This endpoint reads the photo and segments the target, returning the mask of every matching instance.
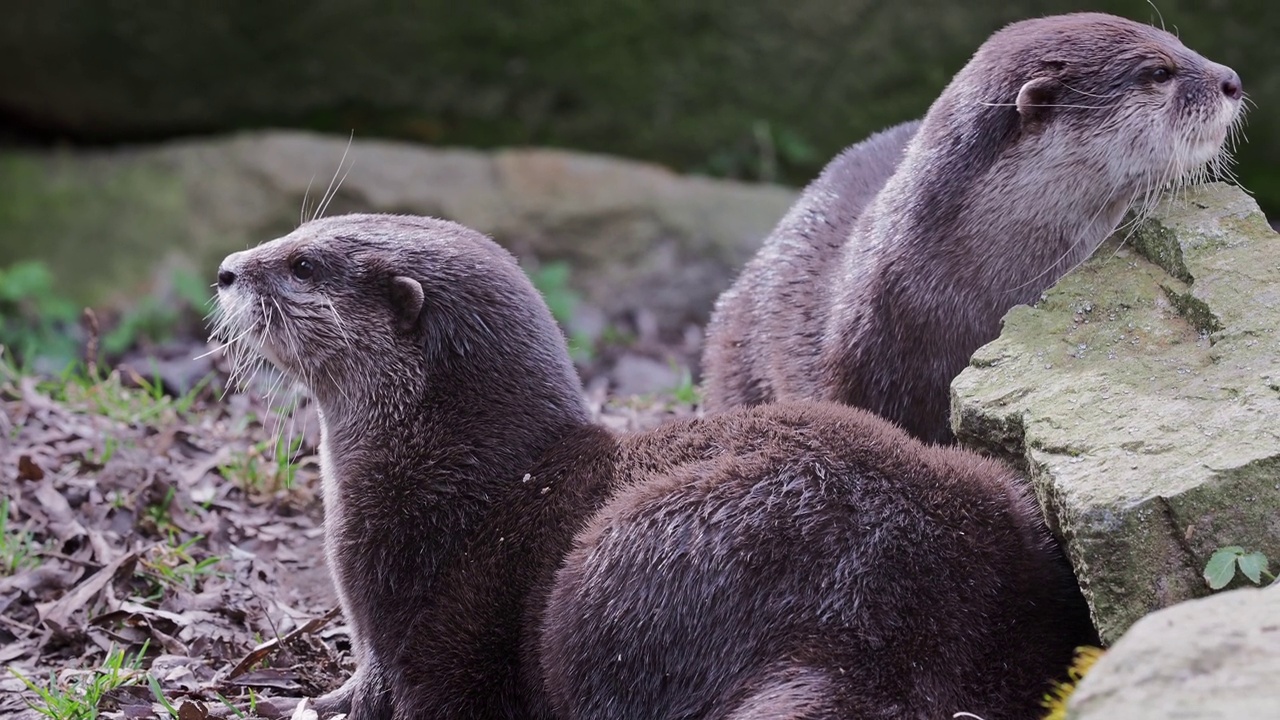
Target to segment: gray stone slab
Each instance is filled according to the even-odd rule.
[[[1208,593],[1201,571],[1211,554],[1221,546],[1240,545],[1280,560],[1280,237],[1268,226],[1252,200],[1236,188],[1217,184],[1184,191],[1157,206],[1149,219],[1105,244],[1094,257],[1049,290],[1035,307],[1020,306],[1008,312],[1001,337],[978,351],[952,386],[952,422],[962,443],[1007,457],[1027,471],[1050,520],[1063,537],[1104,641],[1111,642],[1147,612]]]
[[[1232,720],[1280,718],[1280,584],[1266,589],[1241,589],[1176,605],[1143,618],[1091,668],[1068,701],[1068,720]]]

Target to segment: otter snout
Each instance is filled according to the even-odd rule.
[[[1231,67],[1220,66],[1220,86],[1223,93],[1226,97],[1232,100],[1240,100],[1243,96],[1242,81],[1238,74]]]
[[[244,253],[238,252],[227,256],[220,265],[217,274],[217,287],[220,289],[226,289],[231,287],[235,282],[239,272],[240,259]]]

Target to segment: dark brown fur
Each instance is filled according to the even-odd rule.
[[[1014,305],[1029,303],[1091,253],[1117,225],[1128,208],[1145,204],[1165,185],[1194,178],[1222,162],[1221,149],[1228,130],[1239,117],[1241,82],[1231,69],[1204,59],[1161,30],[1112,16],[1085,13],[1022,21],[995,33],[953,79],[919,125],[902,125],[853,147],[834,160],[777,227],[737,281],[716,303],[704,358],[706,407],[714,410],[795,398],[827,399],[869,409],[928,441],[949,441],[949,385],[977,348],[997,337],[1003,315]],[[1169,80],[1156,81],[1155,67],[1172,69]]]
[[[589,423],[563,340],[547,308],[511,257],[487,238],[452,223],[421,218],[357,215],[310,222],[288,236],[227,258],[220,273],[221,334],[240,365],[261,354],[312,389],[323,413],[326,549],[360,658],[356,676],[316,704],[323,713],[350,712],[352,718],[935,718],[962,710],[999,718],[1033,718],[1047,680],[1062,673],[1076,644],[1096,641],[1079,588],[1024,485],[1005,468],[960,450],[925,447],[893,426],[861,410],[825,403],[788,403],[675,422],[649,433],[618,436]]]

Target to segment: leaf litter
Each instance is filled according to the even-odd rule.
[[[315,715],[301,700],[338,687],[354,668],[349,631],[323,560],[317,417],[313,406],[300,394],[287,403],[266,377],[246,393],[223,392],[228,376],[225,360],[215,353],[208,363],[206,380],[179,396],[158,378],[151,382],[124,366],[92,382],[77,375],[51,380],[20,376],[0,363],[0,676],[0,718],[138,718],[274,718]],[[586,377],[586,401],[597,420],[616,430],[643,429],[694,410],[688,403],[660,395],[614,401],[601,377]],[[191,359],[204,353],[203,346],[189,346],[181,353]]]

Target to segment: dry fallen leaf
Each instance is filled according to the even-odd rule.
[[[18,460],[18,470],[17,479],[21,481],[35,481],[42,480],[45,476],[43,469],[33,461],[30,455],[21,455]]]

